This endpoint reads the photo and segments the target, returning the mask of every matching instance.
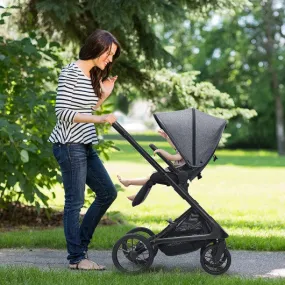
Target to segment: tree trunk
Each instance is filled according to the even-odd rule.
[[[279,155],[285,155],[285,150],[284,127],[284,112],[282,100],[280,94],[277,96],[275,96],[276,115],[276,125],[277,143],[278,151]]]
[[[274,64],[274,46],[275,30],[276,30],[274,25],[273,18],[272,0],[268,0],[265,5],[264,14],[265,31],[267,39],[265,46],[268,64],[268,68],[270,79],[270,83],[271,91],[275,101],[276,126],[277,146],[279,155],[285,155],[285,149],[284,126],[284,112],[283,105],[280,93],[279,88],[278,76],[276,68]]]

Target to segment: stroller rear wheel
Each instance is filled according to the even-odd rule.
[[[137,233],[144,236],[150,240],[152,240],[148,238],[151,237],[155,236],[155,235],[150,229],[143,227],[137,227],[133,229],[128,232],[127,234],[133,233]],[[156,245],[152,245],[154,253],[154,257],[155,257],[158,251],[158,246]]]
[[[219,260],[215,260],[215,256],[218,248],[217,244],[208,246],[201,252],[200,261],[202,268],[208,273],[214,275],[219,275],[225,273],[229,268],[231,264],[231,256],[229,251],[225,248]]]
[[[152,246],[147,238],[138,234],[131,233],[127,234],[117,241],[113,248],[112,254],[112,258],[113,262],[117,269],[123,272],[132,273],[137,273],[142,272],[148,269],[152,265],[154,258],[154,252]]]

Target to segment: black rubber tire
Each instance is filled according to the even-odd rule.
[[[137,227],[133,229],[128,232],[126,233],[128,234],[133,233],[137,233],[139,234],[141,232],[148,234],[151,237],[155,235],[150,229],[143,227]],[[154,254],[154,258],[157,254],[158,250],[158,246],[156,245],[151,245],[153,246]]]
[[[142,232],[146,233],[150,236],[156,235],[151,231],[151,230],[145,227],[137,227],[132,229],[128,232],[127,233],[127,234],[132,233],[136,233],[141,231]]]
[[[114,246],[112,252],[112,259],[115,266],[119,271],[126,273],[140,273],[145,271],[150,268],[153,262],[154,258],[154,253],[153,248],[148,239],[145,237],[141,235],[133,233],[129,233],[131,234],[127,234],[117,241]],[[133,269],[134,269],[137,264],[138,269],[137,270],[129,270],[126,268],[122,266],[118,259],[118,252],[121,246],[126,248],[127,241],[133,239],[135,239],[139,241],[136,245],[136,246],[135,250],[130,251],[128,256],[123,252],[125,256],[126,259],[133,263]],[[148,257],[142,261],[135,258],[131,257],[131,254],[136,252],[136,248],[142,246],[142,243],[144,248],[144,252],[147,251],[148,253]]]
[[[201,253],[200,258],[200,262],[203,269],[208,273],[212,275],[219,275],[225,273],[229,268],[231,264],[231,257],[230,253],[226,247],[221,258],[217,263],[214,263],[213,260],[208,261],[209,256],[211,256],[212,252],[216,250],[218,245],[217,244],[215,245],[211,245],[206,247]],[[207,258],[206,257],[207,254]]]

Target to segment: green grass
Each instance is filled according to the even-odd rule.
[[[182,273],[177,270],[169,272],[158,271],[139,275],[129,275],[112,272],[85,272],[62,270],[42,270],[34,268],[4,267],[0,267],[0,275],[1,285],[19,284],[38,285],[38,284],[45,285],[56,284],[67,285],[71,284],[86,285],[100,284],[101,285],[107,284],[109,285],[114,284],[118,285],[123,284],[182,284],[189,285],[194,284],[229,285],[237,285],[241,284],[248,285],[264,285],[269,284],[280,285],[284,284],[284,279],[265,279],[259,278],[253,279],[249,279],[224,275],[225,276],[211,276],[204,273]]]
[[[283,168],[266,168],[231,166],[224,166],[220,165],[207,167],[204,171],[202,180],[194,180],[190,187],[190,193],[208,213],[214,217],[227,232],[231,236],[226,240],[230,249],[261,250],[268,250],[279,251],[285,249],[285,213],[284,209],[285,201],[284,189]],[[97,229],[90,247],[96,249],[110,249],[117,240],[133,227],[138,226],[148,227],[155,232],[161,231],[167,224],[166,219],[170,218],[175,219],[188,208],[188,204],[176,194],[172,188],[156,185],[153,189],[144,203],[137,207],[131,207],[131,202],[125,197],[136,192],[138,188],[132,187],[125,188],[124,192],[119,192],[117,199],[109,211],[110,216],[118,215],[126,223],[114,226],[101,226]],[[28,229],[18,231],[2,232],[0,236],[0,247],[26,247],[30,248],[37,247],[66,248],[62,228],[44,230]],[[148,175],[153,170],[148,164],[136,163],[108,162],[106,166],[112,178],[116,182],[116,174],[120,173],[123,177],[134,177]],[[63,191],[59,185],[57,189],[57,200],[53,201],[53,207],[61,208],[63,204]]]
[[[277,153],[273,151],[269,151],[261,150],[258,151],[254,150],[233,150],[219,149],[215,152],[219,159],[215,162],[211,161],[209,165],[235,165],[239,166],[260,167],[285,167],[285,157],[279,157]],[[110,157],[112,161],[136,161],[142,163],[146,160],[126,141],[120,140],[116,139],[118,140],[113,140],[115,144],[121,151],[115,151],[110,153]],[[141,146],[150,154],[153,153],[149,146],[150,143],[154,143],[158,148],[162,148],[170,152],[173,151],[169,144],[163,140],[159,140],[155,141],[138,141]]]
[[[261,250],[281,251],[285,249],[285,197],[284,193],[285,185],[284,178],[285,158],[280,158],[272,151],[263,151],[221,150],[217,152],[219,158],[216,162],[212,162],[202,171],[203,179],[193,181],[189,189],[192,196],[231,236],[226,240],[230,249]],[[165,220],[170,218],[174,219],[183,213],[188,208],[188,204],[171,188],[160,185],[155,185],[145,202],[139,206],[134,208],[126,197],[134,193],[139,189],[134,186],[126,188],[118,194],[118,198],[108,211],[111,216],[118,213],[125,223],[114,226],[98,226],[90,247],[96,249],[110,249],[117,240],[133,227],[138,226],[150,227],[155,233],[160,231],[168,225]],[[0,239],[0,248],[21,247],[38,247],[65,248],[65,242],[62,228],[40,230],[28,228],[19,231],[1,232]],[[118,173],[123,177],[139,177],[148,175],[155,170],[126,142],[118,139],[116,143],[123,151],[111,153],[111,159],[105,165],[113,181],[118,184],[116,176]],[[59,209],[63,208],[63,191],[60,184],[56,188],[57,199],[50,202],[52,206]],[[168,144],[162,141],[154,142],[158,147],[167,148]],[[148,147],[149,141],[140,141],[141,145],[151,152]]]
[[[219,159],[205,168],[202,180],[194,180],[190,186],[190,193],[209,214],[213,216],[227,232],[230,236],[227,240],[227,244],[230,249],[285,251],[285,197],[284,193],[285,185],[284,179],[285,159],[277,156],[275,152],[267,151],[218,150],[217,154]],[[161,271],[157,268],[153,268],[146,274],[130,276],[116,272],[73,272],[61,269],[57,270],[1,266],[0,271],[1,285],[12,284],[112,284],[218,284],[251,284],[284,284],[284,279],[249,279],[226,275],[214,277],[199,271],[191,273],[182,272],[178,270],[167,272]],[[118,217],[125,222],[114,226],[99,226],[96,230],[90,248],[95,249],[111,249],[115,242],[134,226],[147,226],[155,232],[161,231],[167,224],[166,219],[170,218],[174,219],[188,208],[188,204],[176,194],[172,188],[156,185],[153,189],[144,203],[134,209],[126,197],[136,192],[139,188],[129,187],[119,192],[117,199],[108,212],[111,217]],[[38,229],[26,228],[18,231],[2,231],[0,235],[0,248],[44,248],[65,249],[65,244],[63,228]],[[116,176],[118,174],[124,177],[136,177],[148,175],[154,170],[128,143],[122,140],[117,140],[116,144],[122,151],[111,153],[111,160],[104,164],[114,182],[118,183]],[[57,198],[51,201],[52,206],[59,209],[63,208],[63,191],[61,185],[56,185]],[[160,141],[155,141],[157,147],[171,150],[167,143]],[[139,142],[151,155],[152,151],[148,147],[149,141],[145,140]]]

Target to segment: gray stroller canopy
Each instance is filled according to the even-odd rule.
[[[174,145],[186,162],[189,167],[202,167],[208,162],[217,147],[223,132],[226,126],[226,120],[212,116],[192,108],[170,112],[159,112],[154,114],[154,117],[159,125],[170,138]]]

